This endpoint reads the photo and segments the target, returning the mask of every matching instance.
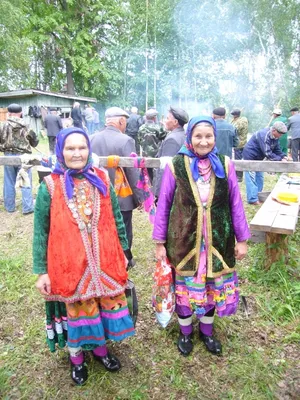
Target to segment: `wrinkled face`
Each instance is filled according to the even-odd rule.
[[[71,134],[66,138],[63,151],[64,160],[67,167],[71,169],[75,169],[79,170],[85,167],[87,163],[89,154],[89,150],[88,145],[86,139],[83,135],[78,133],[73,133],[75,134]]]
[[[215,140],[213,127],[204,125],[200,124],[202,125],[198,125],[193,129],[192,134],[191,142],[195,153],[196,153],[201,156],[205,155],[211,151],[215,145]]]
[[[178,123],[177,119],[174,118],[173,114],[169,112],[165,121],[165,128],[170,131],[174,130],[177,127]]]

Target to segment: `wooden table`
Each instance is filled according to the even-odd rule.
[[[295,233],[298,218],[300,199],[300,185],[288,184],[288,182],[295,178],[291,178],[286,175],[281,175],[277,183],[265,202],[262,205],[252,220],[250,224],[251,231],[257,232],[264,232],[266,236],[266,268],[270,268],[271,264],[281,259],[286,260],[288,253],[288,235]],[[289,192],[298,194],[298,203],[290,203],[290,205],[281,204],[273,200],[279,192]]]

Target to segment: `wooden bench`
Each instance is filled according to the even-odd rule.
[[[278,261],[282,258],[286,260],[288,253],[288,236],[295,232],[298,219],[299,207],[299,203],[290,203],[290,205],[281,204],[273,200],[279,192],[289,192],[298,194],[298,198],[300,199],[300,185],[288,184],[291,179],[286,175],[281,175],[277,183],[271,193],[255,215],[250,224],[250,229],[254,236],[261,234],[265,234],[266,248],[266,268],[270,267],[272,263]]]

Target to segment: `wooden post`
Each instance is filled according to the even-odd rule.
[[[266,255],[265,268],[268,269],[271,267],[272,263],[279,261],[282,257],[283,258],[285,262],[287,260],[288,252],[288,235],[280,234],[270,232],[266,232]]]

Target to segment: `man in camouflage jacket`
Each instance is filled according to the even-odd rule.
[[[144,124],[139,128],[138,135],[138,142],[142,149],[142,155],[145,157],[156,157],[159,149],[162,142],[165,138],[167,134],[167,132],[164,127],[156,122],[156,118],[159,113],[154,109],[150,109],[145,113],[146,119]],[[153,169],[148,167],[149,178],[153,181]]]
[[[38,144],[38,139],[36,133],[28,128],[21,116],[22,116],[22,107],[17,104],[12,104],[8,106],[8,119],[0,124],[0,151],[4,152],[4,156],[15,156],[32,153],[31,146],[35,148]],[[21,167],[19,166],[4,165],[4,185],[3,189],[4,205],[7,212],[14,212],[16,207],[15,202],[15,198],[16,194],[15,187],[17,175]],[[34,208],[31,187],[22,187],[22,210],[23,214],[29,214],[33,212]],[[28,174],[31,183],[31,169],[29,169]]]
[[[248,128],[248,121],[246,117],[241,117],[241,110],[237,109],[235,109],[230,112],[233,117],[231,124],[236,128],[239,140],[239,144],[238,145],[234,150],[234,158],[237,160],[241,160],[244,147],[247,142]],[[243,171],[238,171],[236,172],[238,179],[238,181],[241,182],[243,181]]]
[[[142,148],[142,155],[145,157],[156,157],[161,143],[165,139],[167,132],[162,125],[157,123],[156,120],[158,113],[155,109],[149,109],[146,113],[146,120],[144,124],[139,128],[138,135],[138,139],[139,143]]]

